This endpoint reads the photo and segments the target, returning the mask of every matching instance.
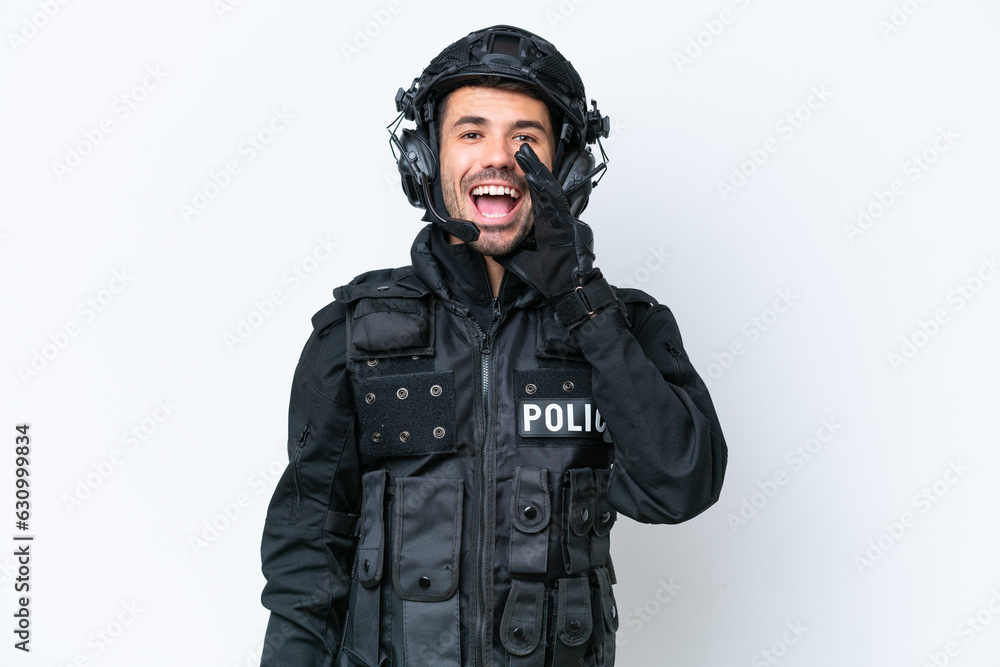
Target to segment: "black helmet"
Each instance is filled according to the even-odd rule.
[[[440,120],[434,117],[437,104],[446,95],[467,82],[486,77],[494,77],[522,82],[536,89],[551,110],[559,113],[553,115],[554,129],[558,129],[558,145],[554,155],[554,173],[566,192],[574,215],[578,215],[586,206],[592,187],[591,179],[606,168],[604,163],[595,168],[595,159],[588,146],[609,135],[610,119],[600,116],[595,100],[588,111],[583,83],[575,68],[547,41],[518,27],[499,25],[474,32],[447,47],[429,64],[407,90],[400,88],[395,99],[400,116],[391,126],[391,144],[400,151],[397,160],[404,191],[413,206],[428,209],[428,220],[442,222],[448,218],[434,209],[443,209],[438,178],[438,150],[434,123]],[[404,129],[397,138],[395,130],[404,117],[416,123],[415,129]]]

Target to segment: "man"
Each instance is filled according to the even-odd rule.
[[[609,532],[618,512],[648,523],[677,523],[698,514],[718,499],[728,453],[710,396],[684,352],[671,311],[640,291],[612,288],[594,267],[590,228],[574,218],[584,208],[596,172],[588,145],[607,135],[608,119],[588,108],[578,73],[547,41],[517,28],[497,26],[471,34],[444,50],[397,100],[398,110],[417,125],[395,138],[405,193],[433,222],[418,234],[411,251],[412,266],[366,273],[334,291],[337,300],[319,312],[295,373],[290,404],[289,463],[269,506],[262,545],[264,605],[272,611],[263,652],[263,666],[363,665],[460,666],[614,665],[617,622]]]

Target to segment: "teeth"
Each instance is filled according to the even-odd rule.
[[[506,186],[486,185],[482,185],[474,188],[471,192],[472,196],[487,195],[507,195],[515,199],[519,198],[522,195],[515,188]]]

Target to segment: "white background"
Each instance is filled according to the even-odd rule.
[[[544,35],[572,61],[614,124],[609,171],[584,216],[596,232],[599,265],[614,282],[642,287],[675,310],[691,358],[711,387],[730,448],[729,473],[720,503],[684,526],[656,527],[621,521],[614,537],[622,665],[993,666],[1000,652],[1000,596],[997,347],[1000,234],[997,223],[1000,7],[990,0],[938,2],[753,0],[671,3],[591,0],[487,3],[411,1],[344,3],[95,0],[62,4],[9,0],[0,14],[0,350],[0,609],[3,665],[255,665],[268,615],[260,605],[259,539],[268,499],[285,460],[285,420],[291,375],[314,312],[331,300],[331,289],[367,269],[407,264],[409,244],[422,223],[401,194],[384,127],[395,115],[392,99],[440,49],[474,29],[508,21]],[[14,425],[32,425],[32,654],[13,650]],[[223,188],[210,185],[231,159],[240,169]],[[852,232],[860,206],[880,215]],[[241,319],[259,324],[233,345]],[[272,141],[252,152],[245,141],[257,134]],[[184,216],[200,191],[203,210]],[[69,152],[87,153],[66,170]],[[741,184],[724,197],[718,183]]]

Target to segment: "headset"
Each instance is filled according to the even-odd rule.
[[[426,210],[423,220],[436,223],[465,242],[476,241],[480,232],[473,223],[448,217],[444,206],[438,177],[439,165],[434,116],[437,102],[450,92],[473,80],[486,76],[518,81],[535,87],[546,100],[555,121],[562,116],[553,172],[566,194],[571,213],[576,217],[585,209],[593,188],[603,177],[608,159],[600,140],[610,135],[610,118],[600,114],[595,100],[591,100],[592,109],[588,109],[582,81],[574,67],[546,40],[522,29],[505,25],[498,25],[471,33],[443,50],[412,83],[407,91],[400,87],[395,98],[398,117],[388,126],[390,147],[396,160],[404,192],[410,204]],[[602,161],[598,166],[589,145],[596,143],[600,148]],[[404,118],[415,122],[415,128],[399,129]]]

